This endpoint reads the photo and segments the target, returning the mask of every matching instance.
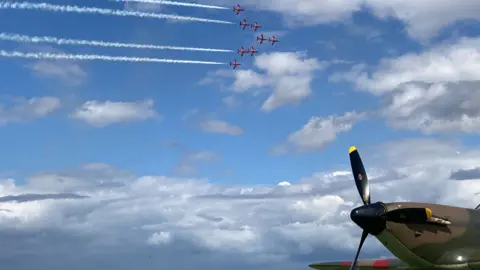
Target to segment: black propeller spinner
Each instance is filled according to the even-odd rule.
[[[357,268],[358,257],[364,242],[369,234],[374,235],[374,236],[379,234],[386,228],[386,221],[402,223],[419,223],[421,224],[429,221],[432,216],[431,210],[427,208],[403,208],[387,211],[385,204],[381,202],[371,203],[369,184],[369,182],[363,163],[355,146],[351,146],[349,150],[349,154],[352,171],[356,186],[364,205],[352,210],[350,216],[353,222],[355,222],[363,230],[358,248],[354,259],[350,268],[352,270]]]

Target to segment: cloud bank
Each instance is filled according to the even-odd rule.
[[[164,268],[189,269],[193,267],[212,268],[230,265],[236,270],[247,267],[273,269],[306,268],[309,262],[328,259],[347,259],[353,256],[360,231],[349,219],[349,211],[360,203],[347,163],[342,171],[319,172],[301,179],[273,185],[255,185],[235,186],[211,183],[207,179],[187,178],[173,178],[166,176],[137,176],[106,164],[96,163],[86,165],[76,170],[60,172],[47,172],[29,177],[23,185],[12,179],[0,180],[0,240],[4,243],[1,254],[3,260],[16,269],[93,269],[103,267],[153,269]],[[480,161],[480,150],[444,141],[416,139],[380,145],[375,149],[365,150],[363,156],[370,177],[373,200],[418,200],[428,202],[449,203],[472,208],[479,203],[475,193],[480,192],[477,175],[472,175],[462,181],[451,180],[456,172],[476,169]],[[371,238],[361,256],[385,255],[385,250]],[[190,158],[204,160],[212,155],[204,153]]]

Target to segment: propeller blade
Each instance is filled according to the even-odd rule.
[[[368,232],[364,230],[362,233],[359,245],[355,256],[354,260],[351,265],[350,270],[354,270],[357,269],[357,263],[360,252],[364,242],[366,239],[368,235]]]
[[[370,194],[369,183],[368,179],[363,163],[357,150],[355,146],[351,146],[349,150],[349,154],[351,166],[352,171],[356,186],[364,205],[368,205],[371,203]]]
[[[401,208],[384,213],[381,217],[385,217],[387,221],[395,222],[400,223],[424,223],[432,219],[432,213],[431,209],[427,208]]]

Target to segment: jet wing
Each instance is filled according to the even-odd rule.
[[[396,259],[378,259],[358,260],[357,264],[358,268],[356,268],[362,270],[381,269],[411,269],[408,265],[400,260],[395,258]],[[320,270],[338,270],[342,269],[345,270],[350,268],[352,261],[336,261],[334,262],[323,262],[313,263],[308,266],[312,268]]]

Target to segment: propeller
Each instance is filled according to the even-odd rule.
[[[364,204],[367,205],[371,204],[369,184],[368,178],[363,163],[357,150],[355,146],[351,146],[349,150],[349,154],[351,167],[356,186],[360,196]]]
[[[358,191],[364,205],[367,206],[371,204],[370,192],[368,178],[363,163],[357,150],[355,146],[351,146],[349,149],[349,155],[352,172],[355,182]],[[368,231],[364,229],[362,233],[359,245],[353,262],[350,268],[351,270],[357,268],[357,263],[360,252],[363,245],[368,235]],[[355,214],[356,214],[353,210],[350,217],[355,221]]]
[[[365,240],[369,234],[373,235],[377,235],[383,231],[386,227],[386,222],[406,223],[413,224],[411,223],[422,224],[429,223],[443,226],[451,224],[451,222],[442,218],[433,216],[431,209],[427,208],[403,208],[387,211],[385,204],[381,202],[371,203],[369,183],[365,168],[358,151],[354,145],[349,148],[349,155],[352,172],[356,186],[364,205],[352,210],[350,216],[352,220],[363,230],[358,248],[354,259],[350,268],[352,270],[357,268],[357,263],[360,252]]]

